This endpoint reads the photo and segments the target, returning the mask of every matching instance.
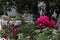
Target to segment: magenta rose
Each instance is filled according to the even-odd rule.
[[[50,21],[50,23],[49,27],[54,28],[55,28],[55,22],[54,21]]]
[[[12,27],[14,27],[14,24],[9,25]]]
[[[41,23],[46,24],[44,25],[49,25],[49,18],[46,16],[42,16],[36,20],[36,24],[39,25]]]
[[[36,25],[42,30],[43,29],[43,25],[45,25],[47,27],[55,28],[55,22],[54,21],[50,21],[48,16],[39,16],[41,17],[36,20]]]
[[[18,30],[16,29],[14,30],[12,30],[12,34],[15,35],[16,35]]]
[[[43,24],[40,24],[38,25],[41,31],[42,31],[43,27]]]
[[[36,21],[36,25],[39,25],[41,20],[40,19],[39,17]]]
[[[10,28],[14,29],[12,28],[14,28],[14,24],[10,24]]]
[[[44,25],[47,26],[48,26],[50,22],[48,21],[50,20],[45,19],[43,22]]]
[[[45,18],[38,18],[36,21],[36,25],[40,25],[38,24],[43,23],[44,19]]]
[[[40,16],[41,20],[42,18],[45,19],[49,20],[49,17],[47,16]]]

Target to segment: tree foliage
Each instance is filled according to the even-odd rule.
[[[32,10],[37,9],[35,7],[37,3],[37,0],[16,0],[15,3],[17,4],[15,4],[19,13],[25,10],[34,11]]]
[[[0,0],[0,15],[4,13],[3,12],[4,2],[3,0]]]

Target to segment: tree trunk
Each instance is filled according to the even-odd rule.
[[[6,15],[7,11],[7,3],[6,5],[7,0],[4,0],[4,15]]]
[[[37,0],[33,1],[35,2],[34,5],[33,10],[34,14],[34,18],[37,18],[35,20],[40,16],[38,12],[38,5],[36,4],[38,4]]]
[[[46,14],[44,15],[47,15],[51,20],[51,15],[49,11],[50,11],[49,2],[49,0],[44,1],[46,2]]]

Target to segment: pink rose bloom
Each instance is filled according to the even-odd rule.
[[[43,27],[43,24],[40,24],[38,25],[41,31],[42,31]]]
[[[49,27],[54,28],[55,28],[55,22],[54,21],[50,21],[50,23]]]
[[[38,24],[43,23],[44,20],[45,22],[44,18],[38,18],[36,21],[36,25],[40,25]]]
[[[13,30],[12,29],[12,34],[15,35],[17,34],[17,29]]]
[[[50,22],[48,21],[50,20],[45,19],[43,22],[44,25],[47,26],[48,26]]]
[[[44,16],[39,16],[41,17],[36,20],[36,25],[42,30],[43,29],[43,25],[45,25],[47,27],[55,28],[55,22],[54,21],[50,21],[49,18],[50,17]]]
[[[36,20],[36,24],[39,25],[41,23],[45,24],[46,25],[50,24],[49,23],[49,18],[46,16],[42,16]]]
[[[41,20],[42,18],[45,19],[49,20],[49,17],[47,16],[40,16]]]
[[[14,27],[14,24],[9,25],[12,27]]]
[[[39,25],[41,21],[39,17],[36,21],[36,25]]]

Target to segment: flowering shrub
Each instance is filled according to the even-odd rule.
[[[8,36],[9,38],[16,38],[17,36],[20,37],[20,33],[23,36],[21,40],[22,40],[24,39],[27,40],[26,38],[28,37],[28,39],[30,39],[30,40],[37,40],[37,37],[35,37],[39,35],[40,32],[40,30],[46,32],[44,30],[41,30],[48,27],[48,28],[55,28],[55,22],[51,20],[49,20],[49,18],[47,16],[41,16],[40,18],[38,18],[35,23],[29,23],[27,24],[27,23],[26,24],[22,17],[22,21],[21,24],[17,24],[16,26],[14,23],[9,23],[9,21],[7,22],[7,25],[2,25],[2,36],[3,38],[7,38]],[[46,34],[50,34],[50,32],[46,33]],[[37,25],[38,27],[35,26]],[[36,23],[36,25],[35,24]],[[38,27],[40,27],[38,28]],[[39,28],[41,28],[39,29]],[[37,30],[39,30],[37,31]],[[49,30],[48,31],[49,31]],[[46,31],[47,32],[47,31]]]
[[[8,22],[7,21],[7,25],[2,25],[2,38],[5,38],[10,37],[11,38],[17,36],[18,32],[18,28],[20,27],[20,24],[18,24],[16,25],[12,23],[12,24]],[[4,34],[4,35],[3,36],[3,34]]]
[[[51,20],[49,20],[49,17],[45,16],[39,16],[41,17],[36,20],[36,26],[37,24],[42,31],[43,27],[44,26],[54,28],[55,28],[55,22]]]
[[[23,39],[22,40],[29,36],[31,37],[29,39],[31,39],[32,38],[33,40],[35,40],[36,38],[34,38],[35,35],[38,35],[38,33],[35,32],[35,31],[37,29],[34,23],[28,23],[28,24],[22,25],[22,24],[17,24],[17,25],[13,23],[11,24],[11,23],[7,22],[8,24],[7,25],[2,25],[2,28],[3,30],[2,30],[2,33],[4,33],[2,34],[2,38],[6,38],[9,37],[9,38],[15,38],[17,36],[19,37],[19,34],[21,34],[21,33],[23,34]],[[5,34],[3,35],[3,34]],[[27,40],[27,39],[26,40]]]
[[[7,15],[2,15],[1,19],[2,17],[2,19],[10,21],[19,20],[18,17],[12,16],[14,17],[5,16]]]

